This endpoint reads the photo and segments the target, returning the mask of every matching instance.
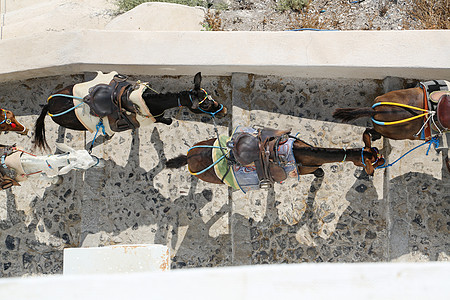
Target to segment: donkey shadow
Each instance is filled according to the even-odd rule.
[[[450,245],[447,240],[450,233],[450,175],[446,167],[444,162],[441,170],[442,180],[428,174],[416,172],[409,172],[394,178],[389,181],[389,190],[391,194],[389,204],[391,223],[389,239],[389,259],[407,260],[412,256],[418,259],[430,261],[445,260],[450,254]]]
[[[171,249],[176,251],[173,261],[172,267],[217,265],[226,264],[229,239],[227,235],[216,238],[209,237],[209,228],[224,214],[229,213],[229,206],[224,206],[218,214],[205,223],[202,218],[200,211],[213,197],[212,191],[208,188],[196,193],[198,180],[190,177],[189,192],[185,195],[180,195],[173,199],[165,197],[155,185],[155,178],[165,167],[166,158],[164,150],[164,145],[156,128],[152,132],[150,141],[156,150],[158,164],[148,171],[140,167],[139,149],[140,142],[138,133],[133,134],[130,153],[126,164],[123,168],[111,160],[107,161],[105,168],[92,170],[86,173],[85,182],[85,189],[82,207],[82,230],[81,243],[85,242],[89,235],[101,233],[107,239],[101,244],[128,243],[152,243],[168,245]],[[169,178],[167,184],[177,184]]]
[[[156,128],[152,132],[151,140],[158,153],[158,164],[148,172],[139,166],[139,136],[134,133],[127,165],[123,167],[108,159],[104,168],[92,169],[85,172],[71,172],[65,175],[63,183],[59,185],[53,185],[46,189],[42,200],[37,197],[31,202],[31,214],[27,215],[17,209],[15,195],[8,191],[7,207],[8,217],[0,225],[7,242],[6,248],[0,248],[3,266],[2,276],[16,276],[33,273],[62,273],[62,265],[63,249],[69,247],[92,246],[101,246],[124,243],[128,244],[147,243],[164,244],[177,251],[172,259],[172,268],[190,266],[216,266],[229,264],[231,249],[230,235],[221,235],[215,238],[209,235],[210,227],[222,216],[230,213],[230,206],[226,205],[214,216],[205,223],[202,218],[200,211],[212,198],[212,191],[208,189],[196,192],[198,181],[192,178],[187,195],[181,195],[173,199],[167,198],[155,186],[154,178],[163,170],[166,161],[163,143]]]

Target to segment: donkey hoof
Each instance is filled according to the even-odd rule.
[[[64,179],[62,176],[58,175],[55,180],[54,184],[57,186],[61,185],[63,183]]]
[[[316,169],[313,173],[316,178],[320,178],[324,177],[324,173],[323,169],[319,168],[317,169]]]

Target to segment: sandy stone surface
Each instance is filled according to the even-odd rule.
[[[349,162],[324,165],[325,177],[319,178],[309,175],[277,185],[272,190],[244,193],[219,185],[207,184],[190,175],[186,168],[168,170],[164,165],[166,160],[185,153],[196,142],[214,137],[214,126],[209,116],[194,115],[184,109],[175,109],[166,113],[175,119],[171,126],[158,124],[131,132],[117,133],[109,142],[100,136],[96,141],[93,154],[106,160],[105,167],[85,171],[71,171],[59,185],[38,181],[26,181],[23,186],[0,192],[0,277],[25,276],[44,274],[62,274],[63,248],[104,246],[118,244],[153,243],[167,245],[171,250],[172,268],[205,267],[274,263],[329,262],[430,261],[449,260],[450,176],[443,166],[442,155],[422,148],[386,171],[378,170],[373,178]],[[229,77],[204,77],[202,86],[216,99],[229,108],[229,116],[217,121],[219,133],[231,133],[236,126],[267,126],[282,129],[289,128],[302,139],[316,146],[340,148],[362,147],[361,135],[369,121],[365,118],[349,124],[341,124],[332,119],[334,108],[347,106],[367,107],[375,97],[389,90],[413,86],[417,81],[397,79],[389,88],[383,81],[316,78],[261,76],[236,73]],[[115,17],[111,1],[90,1],[90,10],[75,3],[36,1],[35,17],[23,22],[21,17],[30,7],[17,5],[14,11],[5,12],[2,6],[2,39],[30,34],[30,29],[62,32],[75,26],[92,29],[101,29]],[[357,4],[336,0],[320,1],[311,6],[311,12],[325,11],[318,14],[321,19],[339,17],[334,29],[402,29],[409,1],[365,1]],[[0,83],[0,106],[11,110],[31,129],[48,96],[64,86],[91,79],[93,73],[41,78],[11,83]],[[228,9],[220,13],[224,30],[284,30],[298,27],[294,20],[296,13],[281,13],[275,10],[274,1],[228,1]],[[47,116],[46,133],[52,152],[56,142],[63,142],[77,149],[88,148],[95,134],[62,129]],[[193,76],[157,77],[143,74],[132,78],[147,81],[158,91],[179,91],[192,88]],[[375,144],[391,162],[420,142],[380,140]],[[33,152],[31,138],[12,133],[1,133],[1,144],[16,144]],[[73,12],[78,10],[85,17],[78,20]],[[45,20],[49,26],[37,26]]]
[[[191,145],[214,136],[214,128],[208,116],[194,115],[183,109],[175,109],[167,113],[176,120],[169,126],[159,124],[132,132],[117,133],[111,140],[97,139],[93,153],[107,161],[104,168],[69,172],[60,185],[28,181],[23,186],[0,192],[0,273],[2,277],[62,273],[63,249],[69,247],[89,247],[119,244],[155,243],[166,245],[171,249],[172,268],[224,266],[269,263],[415,261],[448,260],[449,176],[442,167],[442,158],[431,150],[428,157],[421,150],[388,171],[377,171],[374,177],[369,177],[350,162],[324,165],[325,177],[319,178],[309,175],[276,186],[271,190],[246,193],[232,191],[222,185],[207,184],[191,176],[185,168],[172,171],[163,167],[166,160],[186,152]],[[250,74],[236,74],[231,77],[204,77],[203,87],[231,110],[230,116],[217,121],[219,133],[227,134],[237,125],[259,125],[280,128],[292,128],[292,132],[313,145],[338,148],[362,146],[361,135],[368,121],[361,120],[351,125],[337,123],[330,117],[335,107],[366,106],[383,90],[382,82],[372,80],[314,79],[255,76]],[[14,111],[21,120],[31,128],[47,96],[60,87],[92,78],[92,73],[62,77],[50,77],[0,85],[0,104]],[[94,135],[60,128],[47,116],[46,121],[47,138],[53,150],[57,141],[64,142],[77,149],[88,147]],[[147,80],[158,91],[178,91],[191,88],[193,77],[155,77],[143,75],[132,79]],[[2,143],[15,143],[31,151],[31,139],[12,133],[2,133]],[[385,154],[392,160],[415,143],[393,142]],[[379,141],[375,145],[381,148],[385,142]],[[413,82],[399,80],[406,85]]]

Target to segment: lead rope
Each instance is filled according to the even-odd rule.
[[[401,156],[396,160],[392,163],[389,164],[385,166],[386,160],[384,164],[375,168],[376,169],[386,168],[390,167],[396,163],[401,159],[411,152],[422,146],[426,144],[429,144],[429,146],[427,150],[426,155],[428,155],[432,144],[436,145],[435,146],[435,148],[439,147],[439,140],[437,136],[436,136],[431,139],[411,149]]]
[[[88,151],[89,154],[91,154],[94,144],[95,141],[97,137],[97,135],[100,129],[102,129],[103,136],[104,135],[106,135],[105,128],[103,124],[103,122],[101,118],[98,124],[96,126],[96,132],[93,139],[90,147]]]

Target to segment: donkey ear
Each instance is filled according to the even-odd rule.
[[[368,158],[366,158],[364,159],[365,165],[364,169],[367,174],[369,175],[373,175],[375,170],[374,166],[372,165],[372,161]]]
[[[198,90],[200,89],[200,85],[202,80],[201,72],[199,72],[195,75],[194,80],[194,89]]]

